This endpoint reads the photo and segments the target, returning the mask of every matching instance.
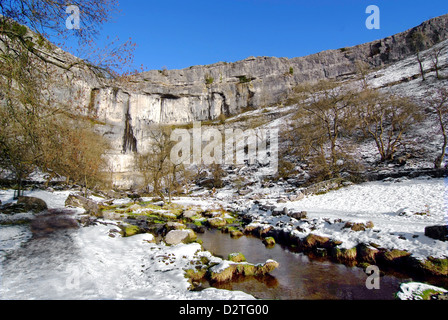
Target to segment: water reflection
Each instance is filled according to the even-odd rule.
[[[242,237],[238,239],[234,239],[229,236],[218,231],[209,230],[205,233],[198,235],[203,242],[204,249],[223,258],[227,258],[228,254],[235,252],[242,252],[250,263],[262,263],[269,259],[274,259],[280,264],[279,268],[273,271],[270,277],[262,280],[253,277],[218,285],[215,287],[231,290],[241,290],[262,299],[295,300],[318,300],[322,299],[331,300],[337,299],[362,300],[368,299],[375,300],[390,300],[395,299],[395,294],[399,289],[400,283],[412,280],[411,279],[397,276],[381,276],[380,290],[368,290],[365,284],[368,276],[363,269],[334,263],[324,259],[310,259],[305,255],[277,245],[267,249],[259,239],[251,237]]]

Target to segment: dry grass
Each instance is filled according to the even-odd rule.
[[[357,249],[358,248],[354,247],[350,249],[340,248],[335,247],[333,250],[333,256],[337,261],[342,262],[346,262],[355,261],[357,256]]]

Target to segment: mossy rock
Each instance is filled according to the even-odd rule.
[[[211,282],[226,282],[231,281],[234,276],[242,275],[243,276],[262,276],[267,274],[271,272],[276,269],[279,265],[276,261],[272,260],[268,260],[263,264],[258,264],[256,265],[245,262],[236,263],[232,262],[223,262],[219,265],[209,268],[208,276]]]
[[[164,240],[167,245],[176,245],[182,243],[189,243],[193,242],[197,240],[197,236],[195,232],[193,230],[189,229],[186,229],[182,230],[173,230],[167,233]]]
[[[332,257],[338,261],[339,262],[352,262],[356,260],[357,255],[357,251],[356,247],[351,248],[349,249],[336,247],[332,249]]]
[[[205,277],[207,273],[207,269],[205,268],[200,267],[198,268],[189,269],[185,270],[185,276],[191,281],[196,281],[196,282],[200,281],[205,278]]]
[[[171,231],[172,230],[180,230],[187,229],[187,226],[184,224],[177,222],[169,221],[171,222],[167,222],[165,226],[167,232]]]
[[[228,255],[228,260],[234,262],[245,262],[246,260],[245,256],[241,253],[232,253]]]
[[[439,295],[444,294],[444,292],[431,289],[426,289],[428,290],[424,290],[421,294],[417,295],[422,299],[420,300],[433,300],[433,297]]]
[[[265,236],[270,233],[273,228],[273,226],[267,224],[251,223],[244,228],[244,233],[247,234],[251,234],[255,236],[261,237]]]
[[[233,229],[229,231],[231,237],[234,238],[238,238],[244,235],[242,231],[237,229]]]
[[[122,236],[125,237],[129,237],[142,233],[142,231],[138,226],[132,225],[123,225],[125,226],[120,226]]]
[[[383,259],[386,263],[393,264],[401,263],[404,259],[408,258],[411,254],[408,252],[403,250],[393,249],[394,250],[389,250],[382,253],[381,255],[381,259]]]
[[[357,256],[359,261],[374,264],[376,263],[377,256],[380,252],[378,249],[368,245],[364,244],[359,244],[357,247]]]
[[[307,251],[314,250],[312,249],[319,248],[323,248],[327,249],[331,247],[331,242],[329,238],[312,234],[310,234],[300,243],[302,250]]]
[[[276,242],[274,238],[272,237],[267,237],[263,239],[263,243],[266,245],[264,246],[271,247],[275,246]]]
[[[420,269],[425,274],[437,276],[448,276],[448,258],[443,259],[441,258],[428,257],[428,259],[423,261],[419,261],[418,269]]]
[[[216,218],[209,218],[207,221],[207,222],[210,226],[210,227],[214,228],[218,228],[226,226],[227,224],[226,220],[222,218],[218,217]]]
[[[218,270],[213,267],[208,269],[208,274],[207,272],[210,281],[219,283],[226,282],[231,280],[235,274],[237,269],[238,264],[229,264],[226,268],[220,269]]]

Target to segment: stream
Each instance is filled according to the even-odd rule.
[[[297,253],[278,244],[271,248],[267,248],[259,238],[243,236],[237,239],[232,238],[228,235],[215,230],[208,230],[203,234],[197,235],[203,242],[204,249],[219,257],[226,259],[229,253],[242,252],[249,263],[263,263],[268,259],[272,259],[278,262],[280,266],[269,275],[261,278],[243,278],[229,283],[213,285],[217,288],[232,290],[240,290],[262,299],[291,300],[394,300],[401,283],[413,280],[407,277],[398,275],[386,275],[381,277],[379,290],[369,290],[366,286],[367,275],[362,268],[350,267],[332,262],[327,259],[311,259],[302,253]],[[203,284],[204,288],[209,286],[208,282]]]
[[[148,245],[143,245],[132,237],[112,240],[107,234],[108,227],[71,229],[65,219],[58,223],[63,230],[50,230],[49,234],[36,233],[35,227],[32,234],[28,226],[0,226],[0,299],[143,299],[150,297],[166,298],[163,278],[153,278],[159,275],[149,270],[152,263],[149,259]],[[367,275],[363,269],[334,263],[324,258],[316,259],[293,251],[278,244],[268,249],[259,238],[245,236],[235,239],[217,230],[207,230],[197,235],[203,242],[203,248],[216,256],[226,259],[230,253],[239,252],[243,253],[249,263],[262,263],[271,258],[281,265],[269,275],[262,277],[243,277],[229,283],[214,285],[215,288],[237,291],[242,291],[260,299],[294,300],[394,300],[401,283],[412,281],[409,277],[397,275],[386,275],[381,277],[379,290],[369,290],[366,286]],[[80,274],[75,287],[67,282],[74,270]],[[204,280],[203,288],[211,287],[209,283]],[[148,266],[148,271],[144,271],[144,266]],[[70,290],[61,290],[68,286]]]

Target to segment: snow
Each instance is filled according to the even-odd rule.
[[[69,191],[53,191],[53,192],[42,190],[34,190],[30,191],[25,191],[25,196],[32,197],[40,198],[46,202],[49,209],[60,209],[65,207],[65,202],[67,198],[71,192]],[[3,204],[10,203],[14,202],[13,195],[14,197],[14,190],[0,190],[0,200]]]
[[[368,75],[368,84],[373,87],[377,88],[400,81],[404,78],[409,78],[415,75],[419,76],[416,82],[421,82],[420,68],[415,54],[413,56],[393,64],[387,67]],[[442,49],[439,60],[439,68],[448,65],[448,39],[434,46],[434,50]],[[431,53],[433,49],[431,48],[421,53],[421,56],[423,63],[424,70],[429,70],[432,68]],[[435,74],[435,72],[426,72],[426,75]],[[408,82],[413,86],[415,86],[415,82],[413,81]],[[426,92],[419,91],[418,94],[422,95]],[[416,95],[416,92],[411,93]]]
[[[430,256],[443,258],[448,256],[448,243],[426,237],[423,232],[427,226],[446,224],[448,219],[446,199],[448,192],[444,179],[418,178],[414,179],[399,179],[393,182],[378,181],[349,186],[335,191],[331,191],[325,194],[308,196],[299,201],[280,203],[275,206],[282,208],[286,207],[290,211],[308,211],[308,221],[298,221],[285,216],[279,216],[273,217],[269,211],[254,210],[249,212],[258,218],[254,225],[268,223],[275,226],[280,222],[289,224],[291,230],[300,227],[304,232],[296,232],[303,237],[311,232],[314,234],[329,237],[343,242],[342,247],[350,248],[360,243],[369,243],[373,242],[387,249],[395,249],[406,250],[418,259],[424,259]],[[375,228],[360,232],[356,232],[344,227],[346,222],[365,223],[369,221],[373,222]],[[261,200],[261,204],[271,202],[268,200]],[[422,216],[418,213],[429,213]]]
[[[151,243],[154,238],[152,234],[143,234],[124,238],[118,235],[114,238],[109,237],[109,231],[114,228],[116,222],[103,220],[103,224],[82,228],[46,238],[33,239],[28,226],[0,226],[0,299],[15,300],[144,300],[199,300],[203,299],[248,300],[254,299],[251,295],[238,291],[230,291],[211,288],[198,292],[188,291],[190,285],[184,275],[184,269],[189,268],[191,259],[196,255],[203,255],[211,257],[210,253],[201,251],[201,246],[197,243],[169,246]],[[42,198],[50,208],[63,208],[66,199],[70,192],[31,191],[25,195]],[[3,203],[12,202],[12,191],[1,191],[0,198]]]
[[[400,288],[400,292],[397,293],[397,297],[401,300],[422,300],[421,295],[424,291],[428,290],[432,290],[437,292],[441,292],[443,293],[448,291],[445,289],[422,283],[416,282],[412,282],[408,283],[405,283],[401,284]]]
[[[2,285],[0,289],[0,299],[50,300],[61,299],[79,300],[102,299],[162,300],[181,299],[193,300],[204,299],[253,299],[253,297],[244,293],[213,289],[208,289],[201,292],[192,292],[188,290],[189,284],[184,275],[183,269],[188,267],[191,259],[201,248],[199,244],[182,244],[170,247],[148,243],[153,237],[146,234],[125,238],[109,238],[108,233],[110,226],[100,225],[81,229],[68,235],[67,241],[52,238],[31,241],[25,248],[19,249],[15,255],[3,263]]]
[[[193,256],[205,256],[218,265],[213,268],[217,272],[228,267],[230,263],[201,250],[199,244],[181,244],[174,246],[150,243],[154,236],[147,234],[124,238],[118,235],[114,238],[109,237],[109,231],[117,223],[111,220],[105,225],[92,226],[69,232],[65,237],[34,240],[28,226],[22,225],[0,226],[0,299],[187,299],[254,299],[245,293],[210,288],[197,293],[188,290],[189,284],[183,274]],[[448,243],[428,238],[423,234],[426,226],[448,224],[448,181],[433,178],[391,179],[348,186],[325,194],[306,196],[303,200],[278,202],[279,198],[286,199],[292,194],[285,191],[292,186],[281,181],[269,186],[261,185],[265,168],[238,167],[223,180],[231,183],[213,194],[208,190],[197,188],[189,197],[175,198],[173,202],[180,205],[199,207],[205,210],[231,208],[236,211],[247,210],[254,219],[250,226],[263,228],[269,225],[286,228],[298,237],[304,237],[311,233],[342,241],[341,248],[351,248],[360,243],[374,243],[384,248],[406,250],[416,258],[425,259],[430,256],[443,258],[448,256]],[[420,78],[411,79],[420,72],[414,56],[367,75],[369,87],[407,94],[415,98],[425,97],[435,88],[446,85],[446,81],[434,81],[434,72],[427,72],[428,79],[424,84]],[[431,168],[433,156],[428,154],[437,152],[440,145],[438,129],[430,119],[412,132],[414,143],[429,152],[425,159],[409,160],[405,168]],[[265,112],[280,112],[280,116],[261,128],[269,129],[285,127],[297,106],[279,107],[256,110],[234,117],[232,121],[249,116],[258,116]],[[51,210],[65,208],[65,201],[70,191],[52,191],[35,190],[29,191],[24,195],[43,199]],[[308,219],[300,222],[285,215],[273,216],[271,212],[257,209],[252,199],[256,194],[261,204],[271,204],[280,209],[285,207],[292,211],[307,211]],[[374,163],[378,158],[374,143],[367,141],[357,146],[357,154],[367,163]],[[431,286],[419,283],[408,283],[401,286],[400,299],[411,299]],[[237,189],[232,184],[235,178],[243,178],[253,191],[245,196],[236,196]],[[375,228],[357,232],[344,227],[346,222],[364,223],[373,222]],[[32,213],[21,213],[11,216],[0,214],[1,221],[32,219]],[[444,66],[448,65],[448,40],[436,45],[444,48],[439,65]],[[13,190],[0,190],[0,200],[3,204],[13,202]],[[133,199],[126,198],[113,200],[114,205],[129,204]],[[423,52],[425,68],[430,68],[429,52]],[[37,181],[44,181],[45,177],[38,173],[33,179]],[[95,201],[103,201],[103,198],[92,196]],[[72,209],[81,215],[85,210]],[[403,77],[411,80],[402,83]],[[384,167],[389,172],[396,169]]]

